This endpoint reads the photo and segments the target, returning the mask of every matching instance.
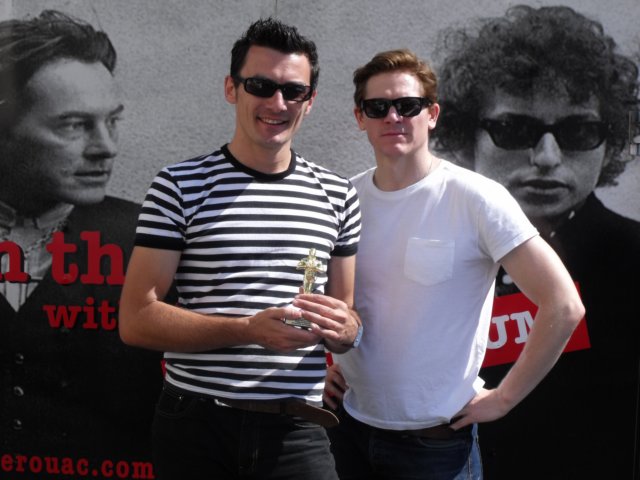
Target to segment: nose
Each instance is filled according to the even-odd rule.
[[[283,97],[282,91],[278,88],[273,95],[268,99],[268,103],[270,108],[275,111],[281,111],[286,110],[286,102]]]
[[[540,139],[535,147],[532,151],[530,161],[532,165],[542,169],[550,169],[560,164],[562,160],[562,151],[555,138],[551,132],[546,132]]]
[[[105,122],[100,122],[91,130],[86,151],[87,156],[101,159],[104,158],[114,158],[118,153],[118,133],[116,125]]]
[[[398,113],[395,107],[396,106],[391,105],[387,114],[385,117],[385,122],[392,123],[396,123],[402,121],[403,117],[399,114]]]

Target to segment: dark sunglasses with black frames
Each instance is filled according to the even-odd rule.
[[[558,145],[562,150],[571,151],[585,151],[592,150],[600,146],[605,140],[610,130],[610,125],[602,121],[586,120],[580,117],[576,118],[569,117],[553,124],[545,124],[541,120],[526,116],[514,115],[504,119],[483,119],[479,121],[478,126],[487,131],[493,142],[497,147],[507,150],[518,150],[534,148],[545,133],[552,133]]]
[[[245,91],[252,95],[263,98],[271,98],[279,89],[282,93],[282,96],[285,101],[302,102],[309,100],[312,96],[313,90],[311,86],[300,83],[293,82],[289,82],[282,84],[277,83],[269,79],[261,77],[254,77],[244,78],[236,74],[233,78],[235,82],[243,84]]]
[[[424,97],[402,97],[397,99],[374,98],[361,101],[360,107],[367,117],[375,119],[386,117],[391,107],[394,107],[398,115],[405,117],[411,117],[419,115],[423,108],[432,104],[430,100]]]

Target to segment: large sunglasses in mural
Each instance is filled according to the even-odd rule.
[[[481,119],[478,126],[487,131],[493,142],[497,147],[508,150],[517,150],[534,148],[545,133],[552,133],[559,147],[564,150],[573,151],[585,151],[595,149],[603,143],[610,130],[609,126],[606,122],[580,119],[570,117],[553,124],[546,124],[538,119],[525,116],[516,115],[503,119]]]

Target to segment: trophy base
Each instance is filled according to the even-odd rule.
[[[292,319],[286,319],[285,318],[284,323],[291,326],[306,329],[310,331],[312,323],[307,320],[301,317],[302,318]]]

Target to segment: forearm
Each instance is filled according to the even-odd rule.
[[[122,309],[120,313],[120,336],[126,344],[144,348],[163,351],[186,352],[202,351],[243,344],[251,343],[248,326],[249,317],[231,317],[203,315],[156,300],[135,311],[129,311]]]
[[[500,400],[501,406],[508,411],[518,403],[537,385],[553,366],[559,357],[576,327],[584,315],[584,307],[569,273],[558,256],[545,241],[538,237],[534,237],[503,257],[502,263],[506,270],[519,288],[538,308],[528,339],[520,356],[495,392]]]
[[[164,302],[172,286],[181,256],[179,251],[153,249],[142,247],[135,247],[132,253],[121,295],[119,307],[119,329],[122,340],[128,344],[153,350],[184,352],[202,351],[235,345],[251,343],[247,327],[250,317],[229,317],[204,315]]]
[[[543,306],[539,308],[527,341],[520,356],[498,387],[496,392],[505,409],[505,413],[510,410],[527,396],[551,369],[558,359],[577,325],[584,314],[584,308],[576,295],[558,305]]]

